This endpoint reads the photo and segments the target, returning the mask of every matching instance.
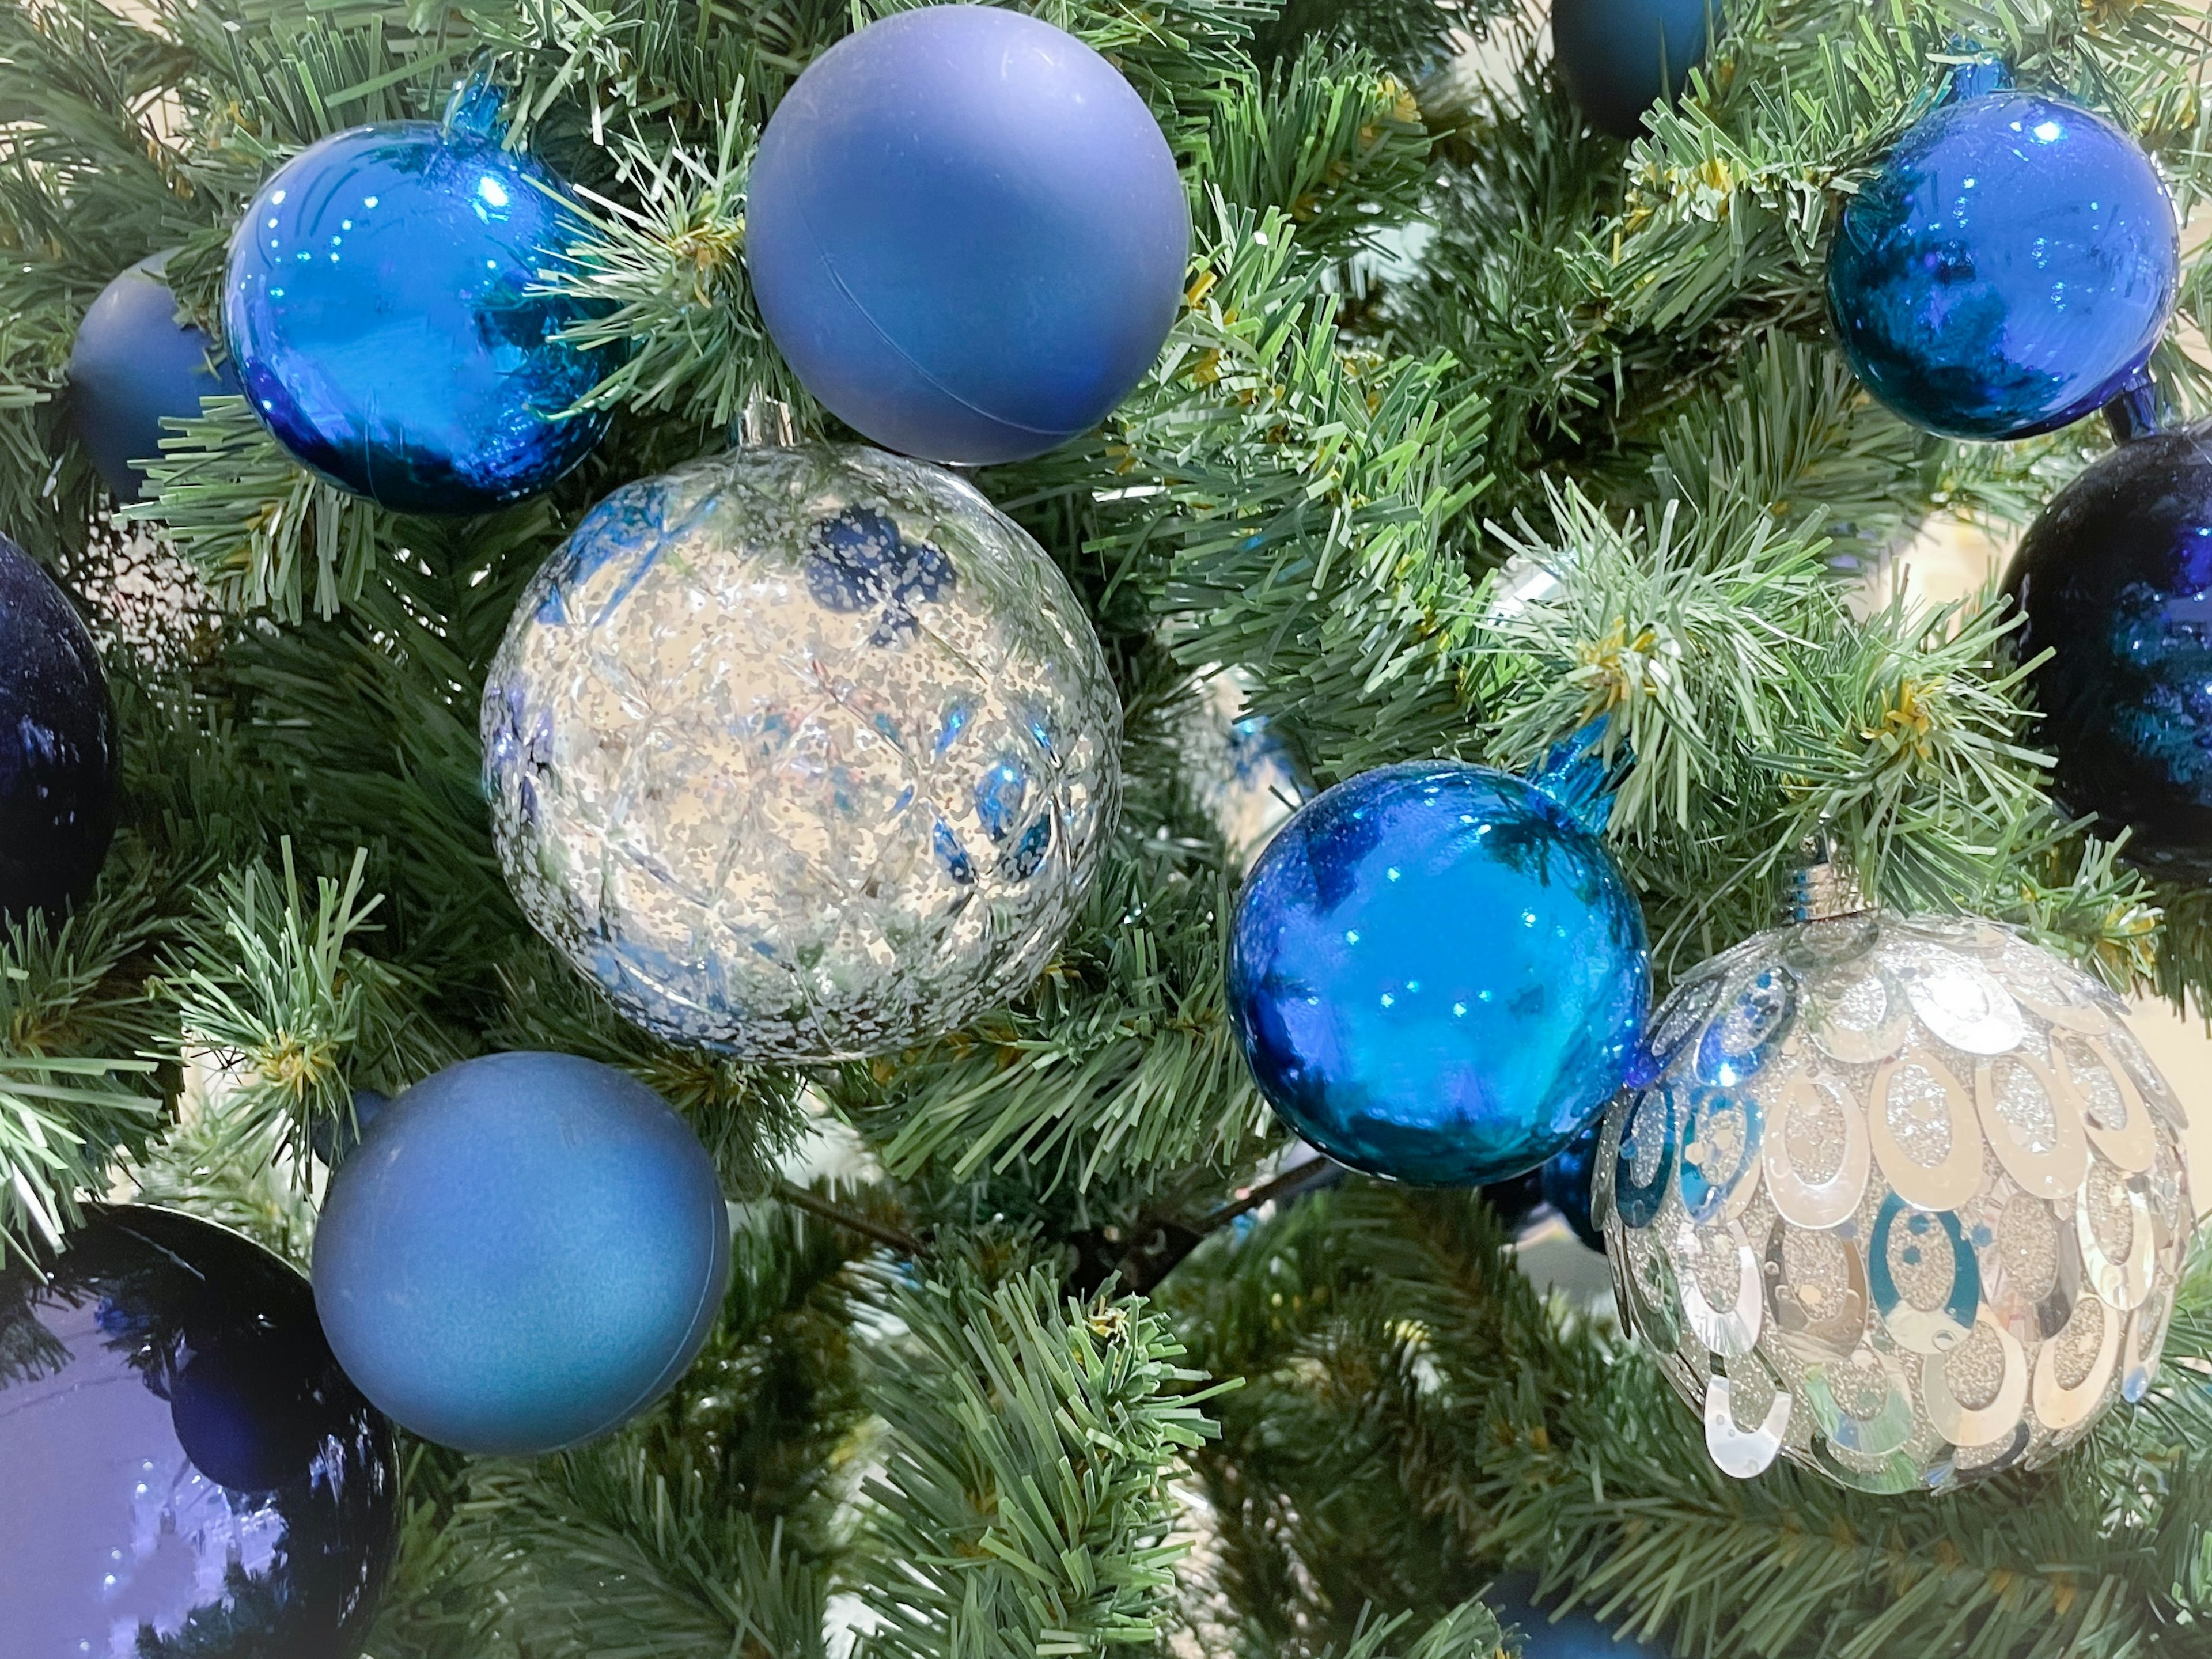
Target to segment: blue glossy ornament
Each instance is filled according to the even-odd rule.
[[[116,823],[114,717],[98,651],[66,596],[49,575],[4,536],[0,536],[0,918],[19,919],[33,909],[44,910],[57,924],[68,906],[89,894],[105,860]]]
[[[1649,1006],[1649,975],[1639,905],[1595,834],[1573,811],[1528,781],[1481,767],[1435,760],[1386,767],[1334,787],[1299,810],[1262,854],[1238,903],[1229,963],[1230,1015],[1261,1091],[1289,1127],[1338,1160],[1370,1173],[1429,1185],[1484,1185],[1534,1168],[1568,1145],[1620,1085]],[[1606,801],[1579,802],[1601,826]]]
[[[234,369],[226,358],[219,370],[210,367],[215,346],[204,331],[177,320],[175,299],[163,276],[173,249],[141,260],[121,273],[98,295],[80,324],[69,366],[69,408],[74,431],[102,480],[118,503],[139,501],[147,480],[136,462],[159,458],[163,420],[198,417],[203,396],[235,395],[242,391]]]
[[[2212,462],[2203,428],[2149,435],[2117,448],[2056,495],[2027,534],[2006,576],[2005,589],[2027,618],[2013,643],[2020,661],[2049,656],[2032,671],[2031,685],[2043,714],[2033,740],[2056,754],[2055,793],[2071,812],[2098,815],[2102,835],[2133,831],[2124,855],[2160,875],[2194,884],[2212,883]]]
[[[339,1370],[320,1332],[308,1285],[295,1269],[235,1233],[179,1214],[138,1206],[96,1210],[62,1245],[0,1267],[0,1650],[25,1659],[187,1654],[218,1659],[352,1659],[374,1615],[396,1543],[399,1471],[391,1429]]]
[[[252,404],[292,455],[342,487],[400,511],[433,514],[483,512],[544,490],[581,461],[604,434],[605,415],[562,416],[601,378],[604,357],[554,337],[594,313],[588,303],[538,291],[580,239],[582,227],[564,185],[544,167],[465,126],[405,121],[354,128],[311,145],[270,179],[240,222],[231,246],[222,322]]]
[[[1723,28],[1723,9],[1717,0],[1553,0],[1552,22],[1556,66],[1571,100],[1594,127],[1617,137],[1633,138],[1643,131],[1643,117],[1652,106],[1680,97],[1692,70],[1703,61],[1710,42]]]
[[[614,1428],[659,1397],[692,1362],[719,1313],[730,1269],[728,1216],[712,1162],[689,1127],[653,1091],[620,1071],[574,1056],[516,1052],[453,1065],[396,1097],[364,1128],[362,1144],[334,1174],[315,1237],[315,1299],[334,1352],[360,1389],[402,1425],[427,1439],[482,1455],[535,1455],[584,1441]]]
[[[1592,1212],[1593,1180],[1602,1119],[1595,1121],[1565,1147],[1541,1166],[1540,1181],[1542,1200],[1559,1213],[1579,1241],[1592,1250],[1604,1251],[1603,1230],[1594,1224]]]
[[[749,176],[747,260],[761,316],[775,343],[806,388],[839,417],[883,447],[941,462],[988,464],[1033,457],[1096,425],[1130,392],[1156,357],[1179,310],[1189,242],[1188,210],[1174,160],[1151,111],[1111,64],[1068,33],[1017,10],[948,4],[894,14],[842,40],[807,68],[772,115]]]
[[[1518,1630],[1520,1659],[1668,1659],[1668,1649],[1617,1635],[1583,1607],[1556,1613],[1537,1605],[1533,1598],[1534,1581],[1523,1575],[1513,1575],[1484,1593],[1483,1600],[1502,1625]]]
[[[2013,440],[2060,428],[2100,407],[2139,380],[2175,302],[2180,267],[2174,207],[2150,160],[2130,137],[2105,118],[2057,98],[2005,88],[1981,91],[1996,72],[1976,65],[1966,95],[1936,110],[1911,130],[1844,210],[1829,259],[1826,283],[1834,328],[1851,367],[1875,397],[1907,421],[1947,437]]]

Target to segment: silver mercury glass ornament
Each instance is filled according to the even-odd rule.
[[[922,463],[858,447],[750,443],[619,489],[596,507],[526,590],[490,673],[481,717],[497,847],[513,890],[531,921],[635,1023],[671,1039],[769,1063],[826,1060],[894,1052],[947,1033],[1029,987],[1060,943],[1097,873],[1118,802],[1121,708],[1098,641],[1067,582],[1036,543],[966,482]],[[775,429],[755,410],[747,438]]]
[[[1821,862],[1799,876],[1795,921],[1708,961],[1682,981],[1653,1019],[1643,1085],[1616,1099],[1601,1134],[1594,1194],[1623,1316],[1703,1421],[1709,1455],[1729,1475],[1757,1476],[1781,1455],[1860,1491],[1936,1491],[2051,1460],[2117,1401],[2139,1401],[2151,1388],[2194,1220],[2183,1162],[2184,1109],[2127,1027],[2125,1006],[2099,982],[2011,929],[1975,919],[1887,915],[1869,909],[1845,870]]]

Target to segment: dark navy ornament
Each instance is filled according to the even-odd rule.
[[[1480,767],[1436,760],[1386,767],[1334,787],[1299,810],[1262,854],[1239,902],[1228,965],[1231,1016],[1261,1091],[1287,1126],[1337,1160],[1367,1172],[1426,1185],[1481,1185],[1534,1168],[1570,1144],[1621,1084],[1649,1005],[1649,975],[1641,909],[1598,836],[1607,804],[1602,797],[1572,809],[1525,780]]]
[[[147,478],[135,463],[159,457],[163,420],[198,417],[203,397],[238,394],[241,389],[234,370],[226,358],[218,370],[210,364],[216,348],[205,331],[177,319],[177,303],[163,276],[173,250],[153,255],[129,267],[98,295],[80,325],[69,366],[69,410],[74,430],[100,477],[118,503],[140,500]]]
[[[2071,812],[2097,814],[2102,835],[2132,830],[2126,856],[2159,874],[2190,883],[2212,882],[2212,459],[2201,430],[2154,434],[2122,446],[2058,493],[2026,536],[2006,576],[2005,590],[2026,617],[2013,647],[2022,662],[2051,653],[2033,672],[2031,684],[2044,716],[2033,739],[2057,755],[2055,793]]]
[[[1916,125],[1844,209],[1830,256],[1826,279],[1833,326],[1851,367],[1875,398],[1907,421],[1946,437],[2018,440],[2081,419],[2137,383],[2175,302],[2180,269],[2175,209],[2151,161],[2132,138],[2104,118],[2057,98],[2002,86],[1994,67],[1976,64],[1960,73],[1964,93]]]
[[[1591,1249],[1604,1250],[1603,1230],[1595,1223],[1592,1210],[1595,1164],[1601,1122],[1595,1120],[1576,1139],[1542,1164],[1539,1177],[1542,1200],[1558,1212],[1580,1242]]]
[[[97,650],[68,599],[49,575],[3,536],[0,536],[0,917],[20,919],[31,909],[43,910],[56,921],[69,905],[88,894],[105,860],[116,822],[114,717]]]
[[[404,121],[359,127],[326,137],[298,155],[267,182],[240,223],[230,250],[223,324],[252,405],[293,456],[342,487],[402,512],[454,514],[490,510],[544,489],[580,463],[605,432],[604,414],[563,415],[597,383],[606,364],[600,355],[556,337],[593,313],[587,303],[540,291],[580,239],[583,225],[561,182],[541,164],[465,125]]]
[[[1631,139],[1642,132],[1644,114],[1656,104],[1677,99],[1723,25],[1723,10],[1717,0],[1553,0],[1552,22],[1556,64],[1563,85],[1591,125],[1614,137]]]
[[[1166,141],[1143,100],[1110,64],[1072,35],[1015,9],[946,4],[894,14],[843,40],[809,66],[773,113],[749,176],[747,260],[763,324],[802,383],[835,414],[880,446],[939,462],[987,464],[1033,457],[1096,425],[1130,392],[1156,357],[1180,308],[1190,233],[1183,188]]]
[[[428,1439],[477,1454],[530,1456],[607,1432],[659,1399],[690,1365],[719,1316],[729,1273],[729,1221],[713,1162],[691,1130],[653,1091],[618,1070],[570,1055],[515,1052],[454,1065],[397,1097],[364,1127],[361,1145],[334,1173],[315,1238],[315,1302],[337,1359],[362,1390],[403,1425]]]
[[[399,1475],[391,1429],[339,1371],[319,1329],[307,1284],[295,1270],[239,1235],[179,1214],[139,1206],[96,1210],[58,1251],[13,1260],[0,1276],[0,1648],[23,1659],[139,1659],[175,1652],[224,1659],[352,1659],[373,1616],[395,1544]]]

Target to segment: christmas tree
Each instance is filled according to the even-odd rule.
[[[1616,788],[1602,837],[1642,908],[1656,995],[1784,917],[1813,843],[1888,915],[1987,918],[2130,994],[2212,998],[2212,885],[2057,788],[2010,599],[1869,603],[1864,573],[1934,516],[2025,524],[2143,416],[2212,414],[2203,259],[2183,258],[2172,324],[2113,412],[2001,443],[1942,437],[1891,412],[1839,351],[1828,279],[1839,223],[1910,133],[2005,69],[2014,83],[2098,114],[2147,154],[2182,221],[2212,181],[2203,20],[2173,0],[1747,0],[1699,15],[1686,59],[1664,63],[1644,4],[1572,7],[1611,62],[1563,76],[1547,17],[1505,0],[1066,0],[1036,13],[1101,53],[1151,112],[1182,179],[1192,234],[1167,343],[1102,424],[968,477],[1051,557],[1094,631],[1121,709],[1120,805],[1049,951],[956,1031],[833,1062],[749,1059],[648,1019],[562,957],[503,867],[478,710],[525,588],[614,491],[724,452],[855,439],[770,337],[747,260],[760,137],[808,65],[905,4],[568,0],[19,0],[1,15],[0,528],[76,598],[114,694],[118,830],[95,886],[16,902],[0,944],[0,1248],[20,1263],[59,1246],[103,1200],[168,1206],[238,1229],[305,1267],[333,1174],[385,1101],[473,1056],[543,1050],[619,1067],[677,1109],[710,1154],[734,1220],[727,1299],[681,1379],[617,1431],[541,1457],[477,1455],[403,1438],[398,1544],[363,1651],[382,1659],[1198,1653],[1448,1659],[1554,1651],[1560,1607],[1683,1659],[2127,1659],[2212,1652],[2212,1285],[2190,1274],[2166,1302],[2164,1368],[2051,1460],[1940,1493],[1860,1489],[1787,1462],[1735,1480],[1636,1336],[1528,1281],[1498,1196],[1346,1175],[1297,1151],[1247,1068],[1227,965],[1256,818],[1381,766],[1441,758],[1522,772],[1581,741]],[[532,275],[529,350],[588,368],[544,429],[598,435],[544,479],[454,502],[428,462],[382,493],[287,428],[240,337],[233,249],[249,206],[307,146],[366,123],[440,122],[573,204],[574,239]],[[190,405],[103,465],[79,332],[118,272],[165,252],[162,322],[197,327]],[[854,511],[816,533],[885,650],[902,649],[953,556]],[[118,1653],[276,1653],[201,1619],[121,1635]]]

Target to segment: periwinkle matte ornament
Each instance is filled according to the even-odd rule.
[[[313,1295],[334,1353],[361,1390],[404,1426],[427,1439],[478,1455],[532,1455],[581,1442],[613,1429],[662,1395],[692,1363],[720,1313],[730,1267],[728,1217],[712,1161],[690,1127],[653,1091],[618,1070],[570,1055],[515,1052],[478,1058],[447,1068],[395,1097],[364,1129],[361,1145],[334,1173],[314,1242]]]
[[[2126,1024],[2126,1006],[2091,977],[2010,930],[1966,918],[1834,915],[1759,935],[1689,973],[1653,1019],[1648,1085],[1622,1096],[1607,1116],[1598,1154],[1595,1211],[1605,1232],[1623,1315],[1702,1420],[1708,1454],[1725,1474],[1749,1479],[1783,1456],[1844,1486],[1873,1492],[1936,1492],[2046,1462],[2083,1437],[2116,1401],[2139,1402],[2151,1390],[2194,1220],[2183,1159],[2184,1111]]]
[[[57,925],[69,905],[89,894],[105,860],[116,823],[114,716],[97,649],[65,594],[49,575],[4,536],[0,536],[0,919],[19,919],[40,909]]]
[[[1616,137],[1633,138],[1642,132],[1644,114],[1655,105],[1678,98],[1723,24],[1719,0],[1553,0],[1552,23],[1556,67],[1571,98],[1593,126]]]
[[[355,128],[320,139],[269,179],[238,225],[230,250],[222,320],[251,404],[295,458],[343,488],[405,513],[460,514],[488,511],[544,489],[582,461],[605,429],[603,413],[562,417],[607,367],[599,354],[555,337],[594,313],[588,303],[541,291],[580,239],[582,227],[564,185],[544,166],[463,123],[392,122]]]
[[[848,36],[810,65],[773,112],[749,174],[746,258],[763,322],[802,384],[835,414],[878,445],[936,461],[981,465],[1033,457],[1096,425],[1130,392],[1156,357],[1180,308],[1189,246],[1188,210],[1173,157],[1152,112],[1116,69],[1073,36],[1016,9],[947,4],[896,13]]]
[[[176,319],[177,302],[164,277],[173,249],[139,260],[112,281],[94,300],[80,324],[69,366],[68,405],[73,428],[103,482],[118,502],[137,502],[144,490],[146,476],[136,463],[159,457],[163,420],[198,417],[203,397],[238,394],[242,388],[228,358],[213,368],[214,343],[203,330]]]
[[[1239,899],[1229,961],[1230,1015],[1261,1093],[1289,1127],[1353,1169],[1421,1184],[1468,1186],[1492,1183],[1539,1165],[1572,1141],[1620,1084],[1648,1008],[1649,977],[1641,908],[1597,836],[1602,805],[1586,820],[1529,781],[1482,767],[1437,760],[1385,767],[1337,785],[1304,806],[1267,846]]]
[[[2143,436],[2105,457],[2055,496],[2025,537],[2006,576],[2005,589],[2027,619],[2013,641],[2019,660],[2034,663],[2030,683],[2044,717],[2032,738],[2056,755],[2055,793],[2071,812],[2097,814],[2103,836],[2131,830],[2124,856],[2165,877],[2197,884],[2212,881],[2212,461],[2201,430]]]
[[[179,1213],[137,1206],[97,1209],[56,1249],[12,1258],[0,1275],[0,1644],[13,1659],[143,1659],[185,1652],[213,1659],[353,1659],[373,1618],[396,1544],[399,1473],[391,1427],[342,1374],[322,1336],[307,1282],[292,1267],[235,1233]]]
[[[623,487],[592,512],[526,592],[491,670],[482,709],[488,783],[500,854],[513,890],[531,921],[632,1020],[672,1040],[782,1065],[890,1053],[939,1037],[1028,988],[1079,914],[1102,859],[1119,795],[1120,703],[1080,603],[1042,550],[971,487],[934,467],[860,447],[744,448]]]
[[[2179,276],[2179,230],[2173,204],[2144,150],[2108,119],[2056,97],[2003,87],[1993,66],[1972,65],[1960,72],[1965,92],[1917,124],[1844,208],[1828,259],[1827,286],[1832,322],[1847,360],[1871,394],[1905,420],[1949,438],[2010,441],[2051,430],[2089,414],[2139,381],[2175,302]]]

